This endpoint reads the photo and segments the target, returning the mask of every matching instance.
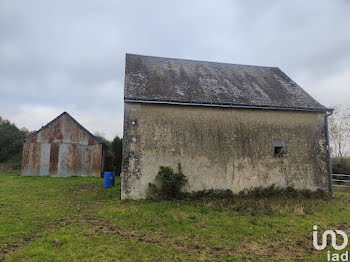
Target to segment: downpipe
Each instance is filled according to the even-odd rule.
[[[325,125],[326,139],[328,151],[328,163],[329,181],[329,192],[331,193],[332,199],[334,196],[333,192],[332,177],[332,165],[331,152],[329,135],[328,118],[330,116],[333,114],[333,110],[329,112],[331,113],[326,113],[325,118]]]

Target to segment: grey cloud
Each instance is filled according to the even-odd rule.
[[[350,72],[350,30],[347,30],[350,24],[350,4],[345,1],[272,1],[208,1],[199,0],[187,1],[114,1],[110,0],[98,1],[87,0],[35,1],[5,0],[0,3],[0,115],[5,115],[22,125],[27,111],[38,114],[40,110],[50,110],[50,116],[57,111],[72,110],[85,119],[92,129],[104,131],[110,138],[117,133],[121,136],[125,52],[159,56],[184,58],[234,63],[278,66],[309,92],[327,105],[334,104],[334,101],[346,102],[343,98],[347,93],[345,83],[350,79],[345,72]],[[31,126],[39,128],[41,124],[36,118]],[[336,85],[329,89],[328,85]]]

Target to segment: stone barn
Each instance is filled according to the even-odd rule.
[[[268,67],[174,59],[127,54],[125,76],[123,160],[122,183],[122,199],[138,199],[146,197],[149,184],[154,182],[160,166],[169,166],[176,170],[179,162],[188,181],[185,191],[196,191],[206,189],[231,189],[235,194],[245,189],[274,185],[280,187],[291,187],[302,189],[331,191],[329,147],[327,116],[333,111],[320,104],[277,67]]]
[[[22,165],[22,176],[49,176],[58,177],[81,176],[93,176],[100,177],[103,171],[104,159],[104,150],[102,142],[88,131],[66,112],[64,112],[25,140],[23,148]]]

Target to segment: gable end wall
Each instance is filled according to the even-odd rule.
[[[103,164],[102,145],[90,134],[80,126],[70,117],[66,114],[62,114],[50,124],[31,137],[29,137],[23,146],[22,165],[22,175],[27,176],[58,176],[62,177],[75,176],[95,176],[99,177],[103,171]]]
[[[223,108],[212,108],[192,106],[162,105],[135,103],[125,103],[123,150],[122,199],[138,199],[147,197],[148,184],[153,183],[160,166],[170,166],[175,170],[180,162],[183,172],[188,178],[188,184],[183,190],[190,191],[196,191],[206,189],[229,189],[236,193],[248,188],[263,186],[275,185],[281,187],[292,186],[299,189],[321,190],[328,191],[328,160],[324,121],[325,113]],[[273,157],[273,146],[283,146],[286,151],[286,157]]]

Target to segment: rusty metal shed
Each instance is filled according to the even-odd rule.
[[[103,143],[96,137],[87,130],[65,111],[63,113],[26,139],[23,146],[22,165],[22,176],[49,176],[58,177],[81,176],[101,176],[104,164],[104,156]]]

